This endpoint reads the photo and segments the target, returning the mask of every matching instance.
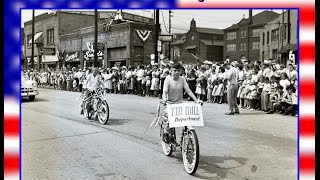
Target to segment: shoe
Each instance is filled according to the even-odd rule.
[[[251,108],[250,110],[252,111],[256,109]]]
[[[228,112],[230,113],[225,113],[225,115],[234,115],[234,113],[232,112]]]
[[[275,112],[271,111],[267,111],[269,112],[266,112],[266,114],[273,114]]]
[[[286,112],[282,115],[289,115],[289,112]]]
[[[240,114],[240,112],[238,111],[233,112],[236,114]]]

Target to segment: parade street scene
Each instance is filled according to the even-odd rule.
[[[227,180],[281,180],[296,179],[298,175],[298,49],[297,9],[239,9],[234,10],[202,9],[128,10],[124,9],[94,10],[61,10],[53,9],[31,10],[26,9],[21,11],[22,61],[21,78],[21,175],[23,179],[39,180],[48,179],[92,180],[127,179],[200,179]]]

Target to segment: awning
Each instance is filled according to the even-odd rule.
[[[289,53],[289,51],[293,50],[291,51],[297,51],[297,45],[295,44],[291,44],[289,45],[285,45],[278,53],[278,54]]]
[[[184,49],[188,49],[186,50],[191,49],[195,49],[196,47],[196,45],[192,45],[194,46],[188,46]]]
[[[34,42],[41,36],[42,32],[37,32],[39,33],[35,34],[34,38]],[[32,39],[30,39],[28,43],[30,43],[28,44],[32,43]]]

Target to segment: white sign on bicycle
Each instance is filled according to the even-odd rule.
[[[183,103],[179,104],[168,104],[167,108],[168,112],[169,127],[174,127],[193,126],[204,126],[203,117],[202,112],[201,105],[196,103]]]

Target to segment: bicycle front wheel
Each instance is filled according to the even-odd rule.
[[[97,114],[99,122],[102,124],[106,124],[109,119],[109,109],[107,101],[103,100],[101,102],[100,100],[97,106],[98,108],[98,114]]]
[[[188,174],[194,174],[196,171],[198,166],[199,160],[199,144],[197,135],[195,131],[193,130],[188,130],[183,136],[182,152],[182,156],[185,169],[186,170]]]

